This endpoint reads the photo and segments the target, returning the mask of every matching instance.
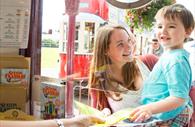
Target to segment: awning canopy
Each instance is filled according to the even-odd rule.
[[[98,22],[102,23],[107,22],[99,16],[98,16],[94,14],[88,13],[84,13],[80,12],[80,14],[79,12],[77,16],[76,14],[76,22],[84,21],[97,22]],[[68,22],[68,15],[65,15],[63,20],[67,22]]]
[[[141,8],[145,6],[151,2],[153,1],[151,0],[129,0],[125,2],[124,2],[121,0],[106,0],[107,2],[116,7],[123,9],[128,9],[137,8]]]
[[[80,0],[79,8],[79,12],[82,12],[94,14],[101,17],[102,19],[107,20],[108,20],[108,10],[109,12],[108,7],[108,5],[106,1],[107,0]]]

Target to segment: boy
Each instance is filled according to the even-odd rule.
[[[192,77],[192,73],[191,68],[189,62],[189,54],[183,47],[184,40],[189,37],[194,28],[194,20],[192,15],[190,11],[186,9],[183,5],[177,4],[166,6],[159,10],[155,17],[157,22],[157,35],[158,41],[162,44],[165,49],[165,53],[161,56],[159,60],[150,74],[148,79],[144,84],[142,96],[142,100],[141,100],[144,105],[137,108],[130,113],[131,119],[137,122],[141,122],[146,120],[150,118],[154,113],[154,116],[164,121],[160,123],[162,125],[178,127],[183,127],[187,125],[191,116],[192,112],[192,108],[190,106],[190,101],[189,92],[191,88]]]

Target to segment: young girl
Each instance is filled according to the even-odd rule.
[[[137,108],[131,112],[130,116],[131,120],[138,122],[144,121],[148,119],[153,115],[160,119],[162,119],[167,126],[180,127],[184,127],[189,121],[192,111],[190,105],[190,100],[189,93],[191,86],[192,77],[192,73],[188,58],[189,58],[189,53],[183,49],[183,44],[185,39],[190,35],[194,28],[194,20],[192,15],[190,11],[186,9],[183,5],[177,4],[172,5],[161,8],[156,15],[157,31],[157,37],[159,41],[164,47],[166,51],[161,57],[150,74],[148,79],[144,82],[144,86],[142,96],[142,100],[141,100],[144,105]]]
[[[135,48],[135,38],[132,33],[129,33],[124,27],[120,26],[115,26],[107,25],[100,28],[98,32],[96,37],[94,50],[93,59],[91,65],[89,84],[91,89],[92,103],[93,107],[97,108],[102,111],[105,107],[110,108],[111,112],[115,112],[123,108],[132,107],[136,107],[141,104],[139,103],[141,95],[142,89],[142,82],[148,75],[150,71],[146,66],[147,64],[151,69],[158,59],[158,58],[153,55],[149,55],[141,57],[133,57],[134,52]],[[146,65],[142,62],[141,60],[145,61]]]

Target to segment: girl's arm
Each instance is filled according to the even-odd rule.
[[[0,126],[3,127],[58,127],[57,122],[54,120],[48,120],[32,121],[10,121],[0,120]],[[61,119],[59,120],[63,123],[64,127],[89,127],[89,126],[94,124],[97,123],[103,123],[104,121],[104,120],[99,118],[95,116],[90,116],[82,115],[84,116],[80,116],[68,119]]]
[[[48,120],[34,121],[16,121],[4,120],[0,120],[0,126],[3,127],[38,127],[36,126],[43,127],[58,127],[56,122],[53,120]]]

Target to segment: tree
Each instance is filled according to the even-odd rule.
[[[59,47],[59,41],[57,41],[50,39],[43,39],[42,42],[42,47],[56,47],[54,48]]]

